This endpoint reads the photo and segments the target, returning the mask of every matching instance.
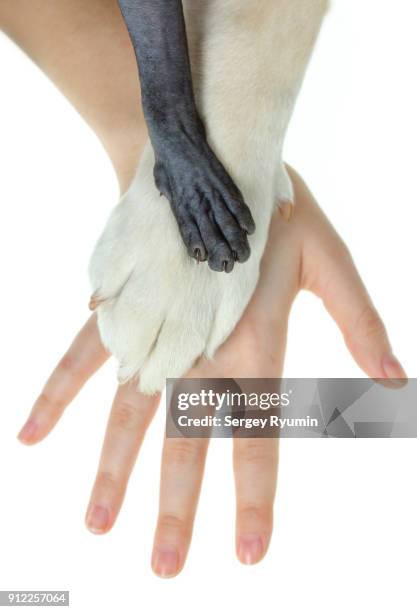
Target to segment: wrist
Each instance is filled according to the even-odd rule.
[[[175,106],[173,110],[165,112],[158,109],[157,113],[146,108],[145,115],[151,141],[156,152],[166,150],[166,147],[180,145],[186,146],[188,144],[195,146],[201,147],[206,140],[204,124],[198,114],[196,108]]]

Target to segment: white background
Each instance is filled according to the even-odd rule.
[[[284,441],[282,445],[275,532],[267,560],[253,568],[241,566],[234,557],[234,501],[230,442],[217,440],[212,444],[190,555],[183,575],[171,582],[153,577],[149,564],[156,513],[164,410],[160,410],[141,453],[120,518],[112,534],[96,538],[84,529],[83,518],[98,459],[105,423],[115,386],[114,365],[109,363],[85,388],[51,436],[38,447],[25,448],[14,439],[46,377],[87,316],[89,289],[85,270],[92,246],[117,196],[117,184],[110,165],[97,140],[47,79],[4,37],[0,39],[1,72],[0,161],[1,362],[2,386],[0,437],[0,589],[70,589],[72,610],[146,610],[279,609],[286,612],[310,610],[416,610],[415,569],[417,495],[415,480],[417,445],[415,440],[335,441]],[[415,59],[417,55],[417,9],[413,0],[336,0],[326,23],[288,136],[287,159],[301,172],[353,252],[356,262],[389,329],[395,350],[411,376],[416,376],[416,185],[417,99]],[[343,377],[361,375],[318,299],[302,294],[292,313],[285,375]]]

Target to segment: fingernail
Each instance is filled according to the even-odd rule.
[[[179,569],[179,556],[178,552],[174,547],[168,546],[159,546],[154,549],[152,563],[153,571],[159,576],[163,578],[168,578],[176,575]]]
[[[109,525],[109,511],[104,507],[99,505],[95,505],[90,508],[87,515],[86,522],[88,529],[94,533],[103,533]]]
[[[24,443],[29,443],[33,441],[38,430],[38,426],[36,422],[31,418],[29,418],[17,436],[20,441]]]
[[[383,358],[382,363],[383,372],[392,385],[396,387],[401,387],[405,385],[407,381],[407,377],[406,373],[404,369],[396,357],[392,354],[388,354]]]
[[[250,565],[256,563],[263,557],[264,549],[262,541],[260,537],[256,535],[243,535],[245,536],[240,536],[237,549],[239,559],[242,563]]]

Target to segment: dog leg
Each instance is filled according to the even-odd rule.
[[[325,0],[190,0],[185,5],[190,37],[190,52],[197,105],[207,124],[207,137],[214,151],[223,159],[250,205],[258,231],[250,238],[252,254],[246,265],[235,267],[230,276],[214,273],[206,266],[198,266],[187,254],[178,236],[176,221],[166,210],[153,181],[154,152],[150,146],[146,148],[135,179],[120,203],[114,210],[91,259],[90,276],[98,307],[98,322],[103,342],[120,362],[119,378],[122,382],[138,375],[140,389],[147,394],[162,390],[166,378],[181,377],[202,353],[212,356],[236,325],[255,289],[258,279],[260,262],[266,245],[271,217],[277,203],[291,200],[292,190],[282,159],[284,137],[302,80],[327,4]]]
[[[199,261],[207,260],[211,270],[231,272],[236,261],[244,262],[249,258],[250,250],[247,235],[253,233],[255,228],[252,216],[239,190],[208,144],[205,135],[205,130],[195,103],[183,10],[182,0],[119,0],[119,4],[133,43],[139,69],[142,93],[142,105],[155,155],[154,178],[159,190],[169,201],[189,255]]]

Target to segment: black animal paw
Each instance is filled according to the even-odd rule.
[[[255,232],[255,224],[249,208],[245,203],[242,195],[208,145],[205,140],[191,141],[185,137],[177,141],[165,143],[163,154],[158,154],[154,172],[155,183],[161,194],[167,197],[177,221],[181,235],[190,256],[200,262],[207,261],[211,270],[230,273],[233,269],[235,262],[245,263],[251,254],[247,235]]]
[[[207,143],[205,126],[198,112],[194,95],[190,59],[188,51],[186,21],[181,0],[157,0],[149,1],[119,0],[119,4],[131,38],[137,61],[141,86],[142,107],[156,159],[154,175],[157,187],[168,198],[189,254],[199,261],[207,260],[210,268],[216,271],[231,272],[236,261],[243,262],[251,255],[247,235],[255,230],[255,225],[251,214],[241,194],[223,166]]]

